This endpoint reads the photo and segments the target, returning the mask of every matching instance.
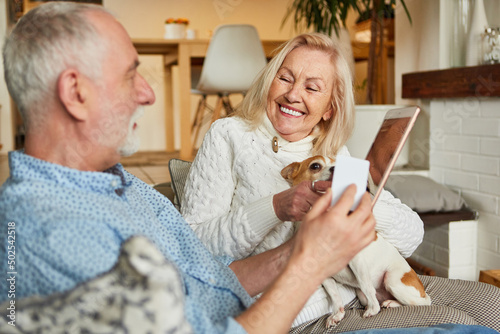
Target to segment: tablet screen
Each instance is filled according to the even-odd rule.
[[[405,143],[414,124],[420,110],[418,107],[409,107],[405,108],[389,110],[385,116],[382,124],[368,153],[366,158],[370,163],[370,174],[374,183],[378,188],[373,199],[372,206],[374,205],[379,196],[382,189],[386,182]]]

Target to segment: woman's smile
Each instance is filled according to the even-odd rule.
[[[305,114],[305,113],[291,107],[286,107],[282,105],[279,106],[280,110],[283,114],[296,117],[299,117]]]

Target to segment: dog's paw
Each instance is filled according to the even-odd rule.
[[[335,314],[332,313],[327,319],[326,322],[326,328],[334,327],[344,318],[345,314],[344,308],[342,308]]]
[[[363,315],[364,318],[368,318],[373,316],[379,313],[380,311],[380,305],[376,304],[377,305],[369,306],[366,309],[366,310]]]
[[[393,308],[403,306],[403,305],[396,300],[391,300],[389,299],[382,302],[381,306],[384,308]]]

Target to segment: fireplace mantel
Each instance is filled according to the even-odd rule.
[[[485,65],[470,67],[465,67],[403,74],[402,79],[402,98],[419,98],[423,99],[444,98],[486,97],[500,97],[500,64]]]

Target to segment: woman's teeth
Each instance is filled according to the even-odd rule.
[[[301,116],[303,113],[292,110],[289,109],[284,107],[280,106],[280,110],[284,113],[294,116]]]

